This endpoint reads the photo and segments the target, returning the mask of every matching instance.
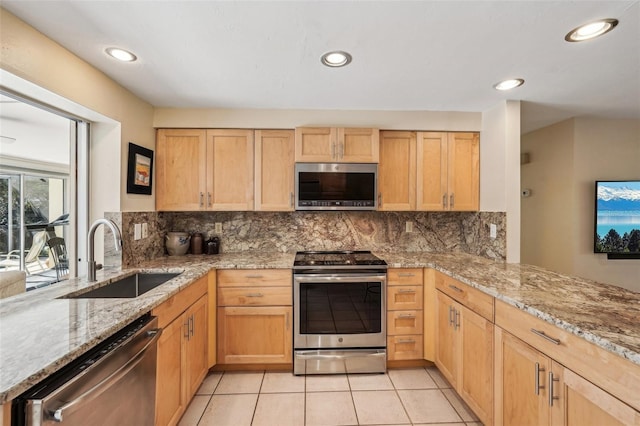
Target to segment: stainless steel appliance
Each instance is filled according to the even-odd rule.
[[[334,251],[330,252],[298,252],[295,257],[293,278],[294,310],[294,374],[374,373],[386,371],[386,262],[367,251]]]
[[[295,210],[375,210],[377,206],[377,164],[327,163],[295,163]]]
[[[65,425],[153,425],[155,413],[156,367],[157,342],[162,330],[157,328],[157,319],[148,314],[135,321],[113,336],[92,350],[17,398],[12,407],[12,425],[31,425],[35,426],[60,424]]]

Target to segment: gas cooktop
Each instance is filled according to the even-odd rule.
[[[374,255],[369,251],[300,251],[296,253],[294,264],[294,269],[305,269],[311,267],[315,269],[336,268],[352,268],[357,269],[371,267],[386,268],[387,263],[383,260]]]

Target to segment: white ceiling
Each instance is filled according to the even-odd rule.
[[[505,99],[522,100],[522,133],[571,117],[586,115],[610,118],[640,118],[640,1],[257,1],[2,1],[2,6],[157,107],[379,110],[486,111]],[[566,43],[563,38],[569,30],[598,18],[618,18],[618,28],[598,39],[581,43]],[[331,69],[320,65],[320,55],[336,48],[353,54],[353,61],[347,68]],[[109,45],[128,49],[140,57],[137,63],[121,64],[102,53]],[[504,78],[523,77],[526,85],[507,93],[497,92],[491,86]]]

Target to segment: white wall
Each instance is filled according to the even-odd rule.
[[[520,187],[520,172],[519,168],[520,154],[520,101],[506,101],[483,113],[482,118],[482,134],[480,148],[480,211],[505,211],[507,215],[507,263],[520,263],[520,205],[519,201]]]
[[[615,120],[579,118],[566,121],[523,135],[523,150],[530,153],[531,163],[522,166],[522,186],[532,190],[532,197],[522,200],[522,262],[534,264],[553,270],[616,285],[640,292],[640,260],[607,260],[606,255],[593,253],[595,188],[593,183],[597,180],[613,180],[640,179],[640,120]]]

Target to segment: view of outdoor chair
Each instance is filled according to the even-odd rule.
[[[54,268],[56,272],[57,280],[60,281],[64,279],[68,279],[69,275],[69,264],[68,260],[66,247],[64,238],[55,237],[48,240],[47,243],[49,247],[51,255],[54,261]]]
[[[29,250],[25,252],[25,257],[24,261],[26,274],[30,275],[36,272],[44,271],[48,269],[46,262],[40,259],[39,256],[43,249],[47,241],[48,237],[47,230],[35,233],[33,236],[32,244]],[[0,261],[0,268],[3,268],[7,270],[17,270],[20,266],[20,250],[14,250],[3,256],[6,257]]]

